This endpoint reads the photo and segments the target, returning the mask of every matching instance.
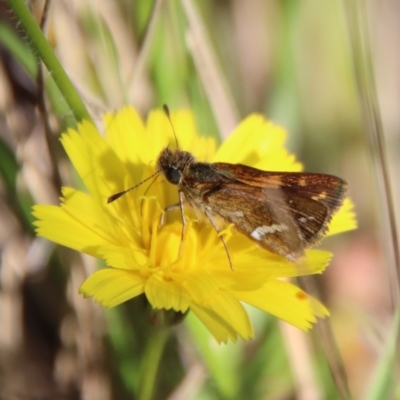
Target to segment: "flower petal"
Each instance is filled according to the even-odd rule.
[[[150,276],[146,283],[145,290],[146,296],[153,308],[162,309],[172,309],[183,313],[187,311],[190,305],[191,298],[189,293],[178,283],[169,279],[164,275],[162,271],[157,271]]]
[[[262,115],[252,114],[243,121],[240,124],[221,146],[219,147],[213,160],[214,162],[221,161],[235,163],[240,163],[264,170],[269,171],[301,171],[302,165],[296,161],[294,156],[289,154],[284,147],[284,143],[286,139],[286,134],[285,130],[269,121],[266,121]]]
[[[109,214],[104,211],[104,206],[97,201],[92,197],[82,192],[76,190],[72,188],[64,187],[62,190],[62,203],[61,207],[63,211],[70,215],[71,217],[76,219],[110,243],[118,243],[118,235],[115,226],[115,222],[111,219]]]
[[[78,220],[65,211],[61,207],[46,205],[35,205],[32,213],[37,219],[34,223],[38,235],[54,242],[84,253],[97,257],[98,255],[97,251],[99,247],[108,244],[109,241],[94,231],[82,221]]]
[[[193,302],[191,308],[194,313],[203,323],[212,334],[218,342],[222,342],[226,343],[229,339],[236,343],[238,334],[245,340],[254,337],[253,329],[247,313],[242,304],[238,301],[228,292],[220,291],[209,297],[207,303],[201,303]]]
[[[329,315],[328,310],[317,300],[313,298],[297,287],[287,282],[276,280],[272,280],[267,282],[258,290],[242,292],[238,291],[234,292],[238,299],[269,313],[301,329],[306,331],[310,329],[313,323],[317,321],[316,317],[324,317]]]
[[[105,203],[107,198],[112,194],[117,192],[124,183],[124,179],[127,175],[124,165],[111,148],[101,136],[95,127],[85,120],[83,123],[78,125],[78,132],[70,129],[67,134],[61,135],[61,141],[71,161],[86,187],[93,196]]]
[[[139,272],[135,271],[130,271],[119,269],[114,269],[108,268],[97,271],[86,279],[84,283],[81,286],[79,291],[87,297],[94,296],[94,300],[101,303],[102,306],[109,308],[116,306],[143,293],[145,281]]]
[[[281,256],[273,254],[255,245],[253,250],[237,254],[233,243],[229,243],[228,248],[232,250],[233,257],[233,271],[223,262],[213,265],[212,274],[221,284],[225,288],[244,291],[258,289],[268,280],[278,278],[285,278],[315,274],[321,274],[328,265],[332,257],[332,253],[321,250],[307,250],[305,259],[298,263],[290,262]],[[227,258],[226,254],[223,254],[223,258]]]
[[[208,298],[214,293],[220,289],[218,282],[215,278],[214,274],[209,273],[198,270],[196,272],[188,273],[184,275],[180,274],[183,281],[183,285],[186,289],[191,295],[193,301],[200,302],[204,301],[204,299]]]
[[[149,258],[145,251],[142,248],[134,246],[130,243],[129,247],[119,245],[115,246],[109,245],[101,247],[97,250],[98,257],[102,257],[106,262],[107,265],[114,268],[133,270],[141,269],[149,266]]]
[[[329,225],[327,235],[332,235],[356,229],[357,227],[357,222],[354,210],[354,205],[350,199],[346,198],[343,203],[343,204],[337,213],[333,217]]]
[[[154,160],[153,155],[149,150],[147,133],[142,120],[138,114],[133,108],[128,106],[124,108],[121,112],[115,113],[109,113],[104,116],[104,123],[106,134],[106,140],[117,156],[124,164],[136,165],[141,163],[146,164]],[[138,181],[142,177],[138,176],[133,181]]]

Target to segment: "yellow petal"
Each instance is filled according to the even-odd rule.
[[[162,110],[154,110],[149,113],[147,118],[146,125],[146,130],[147,142],[146,146],[148,146],[150,150],[152,155],[153,161],[155,163],[161,150],[170,144],[174,148],[176,146],[172,128],[165,114]]]
[[[127,172],[122,162],[111,148],[100,135],[96,128],[85,120],[83,123],[78,125],[79,132],[70,129],[67,134],[62,134],[61,141],[72,163],[91,194],[105,203],[108,197],[112,194],[117,192],[123,185]]]
[[[101,204],[92,197],[86,194],[71,188],[63,187],[62,192],[63,196],[61,209],[73,218],[79,221],[87,227],[110,243],[118,243],[118,236],[117,231],[115,228],[115,222],[107,212],[103,209],[107,206]]]
[[[231,271],[222,264],[216,265],[213,270],[213,275],[218,276],[221,280],[230,281],[235,285],[242,285],[251,287],[255,284],[259,286],[267,280],[274,278],[294,277],[315,274],[319,274],[323,272],[331,260],[332,254],[329,252],[321,250],[307,250],[305,259],[297,263],[291,262],[280,256],[271,253],[264,249],[258,248],[251,252],[240,254],[234,258],[234,271]],[[231,248],[236,251],[233,247]]]
[[[319,302],[297,287],[287,282],[276,280],[272,280],[267,282],[258,290],[242,292],[236,291],[235,293],[238,299],[269,313],[303,330],[309,330],[313,324],[317,321],[316,317],[324,317],[329,315],[328,310]]]
[[[239,335],[245,340],[254,337],[253,329],[247,313],[242,304],[233,297],[230,293],[219,291],[209,298],[207,302],[199,303],[193,301],[191,308],[194,313],[203,323],[216,339],[219,342],[227,342],[229,339],[236,343],[237,335]]]
[[[294,156],[289,154],[283,145],[286,139],[286,134],[285,130],[269,121],[266,121],[262,115],[252,114],[244,120],[218,149],[213,161],[221,161],[233,163],[240,163],[264,170],[269,171],[301,171],[302,165],[296,161]]]
[[[99,248],[97,252],[99,257],[101,257],[105,260],[107,265],[116,268],[134,270],[142,269],[150,265],[149,258],[145,251],[141,248],[137,247],[130,243],[129,246],[125,246],[117,245],[114,246],[110,245],[104,246]]]
[[[203,301],[214,293],[219,290],[218,282],[212,274],[198,270],[196,272],[181,274],[182,285],[183,285],[191,296],[194,301],[199,302]]]
[[[94,300],[101,303],[102,306],[109,308],[116,306],[143,293],[144,289],[144,281],[142,276],[136,271],[131,271],[108,268],[97,271],[86,279],[80,288],[80,293],[83,293],[87,297],[94,296]]]
[[[97,250],[101,246],[109,244],[108,240],[93,230],[92,227],[86,225],[84,221],[79,220],[64,211],[61,207],[46,205],[35,205],[32,213],[38,220],[34,222],[37,234],[54,242],[60,244],[96,257],[98,256]]]
[[[106,134],[106,140],[117,156],[124,164],[138,165],[139,163],[146,164],[154,160],[154,156],[149,150],[147,133],[142,120],[135,110],[131,107],[126,107],[118,113],[107,113],[104,118],[104,123]]]
[[[187,311],[190,305],[191,298],[189,293],[179,284],[167,278],[161,270],[152,274],[147,281],[145,288],[146,297],[154,309],[172,309],[183,313]]]
[[[333,216],[332,220],[329,225],[327,235],[332,235],[347,231],[352,230],[357,228],[357,223],[355,214],[354,209],[354,205],[350,199],[346,198],[343,203],[343,204],[337,213]]]

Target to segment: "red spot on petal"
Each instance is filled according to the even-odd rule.
[[[305,300],[309,297],[308,296],[305,292],[301,291],[299,291],[298,293],[297,291],[296,297],[300,300]]]

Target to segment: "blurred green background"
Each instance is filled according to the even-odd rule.
[[[339,372],[327,353],[335,350],[317,330],[305,335],[255,310],[250,310],[256,333],[255,341],[218,346],[191,315],[175,329],[165,348],[153,399],[330,399],[351,398],[340,385],[346,375],[353,398],[396,398],[392,385],[384,380],[393,372],[384,351],[396,331],[392,326],[397,283],[394,279],[385,207],[381,200],[382,186],[369,143],[370,122],[365,116],[356,83],[364,71],[353,67],[360,47],[370,40],[376,87],[385,136],[394,200],[400,196],[397,180],[400,118],[400,3],[387,0],[360,2],[356,10],[339,1],[323,2],[316,0],[291,1],[233,0],[218,1],[72,0],[50,2],[43,31],[96,123],[101,124],[101,113],[131,104],[145,116],[149,110],[165,103],[173,110],[189,106],[194,111],[200,133],[223,139],[244,116],[257,111],[287,129],[289,150],[295,152],[308,171],[337,174],[350,182],[350,195],[355,204],[360,229],[325,241],[322,247],[334,251],[335,257],[325,274],[317,279],[321,297],[331,311],[331,324],[345,373]],[[76,177],[58,141],[59,133],[77,123],[49,73],[44,69],[42,84],[38,78],[38,54],[6,2],[0,2],[0,18],[0,399],[136,399],[149,326],[140,319],[141,301],[133,301],[107,312],[78,294],[78,289],[87,274],[95,270],[97,261],[35,237],[29,208],[36,203],[57,204],[61,185],[77,185]],[[38,23],[42,19],[44,1],[28,3]],[[353,39],[351,25],[361,20],[361,43]]]

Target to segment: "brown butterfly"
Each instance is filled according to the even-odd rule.
[[[165,212],[180,206],[183,226],[182,241],[186,224],[184,213],[184,204],[188,204],[196,211],[205,216],[218,233],[221,229],[221,220],[228,224],[233,224],[237,230],[262,247],[291,261],[295,261],[304,257],[304,250],[319,243],[326,233],[328,224],[334,214],[342,204],[347,190],[347,183],[340,178],[331,175],[315,173],[277,172],[264,171],[240,164],[197,162],[191,153],[183,151],[178,148],[173,150],[167,147],[160,153],[157,163],[158,169],[153,175],[131,188],[108,197],[108,204],[149,179],[162,173],[168,182],[178,186],[179,203],[167,207]],[[232,264],[227,246],[223,236],[220,236],[227,253],[231,268]],[[168,109],[164,106],[165,113],[170,118]]]

